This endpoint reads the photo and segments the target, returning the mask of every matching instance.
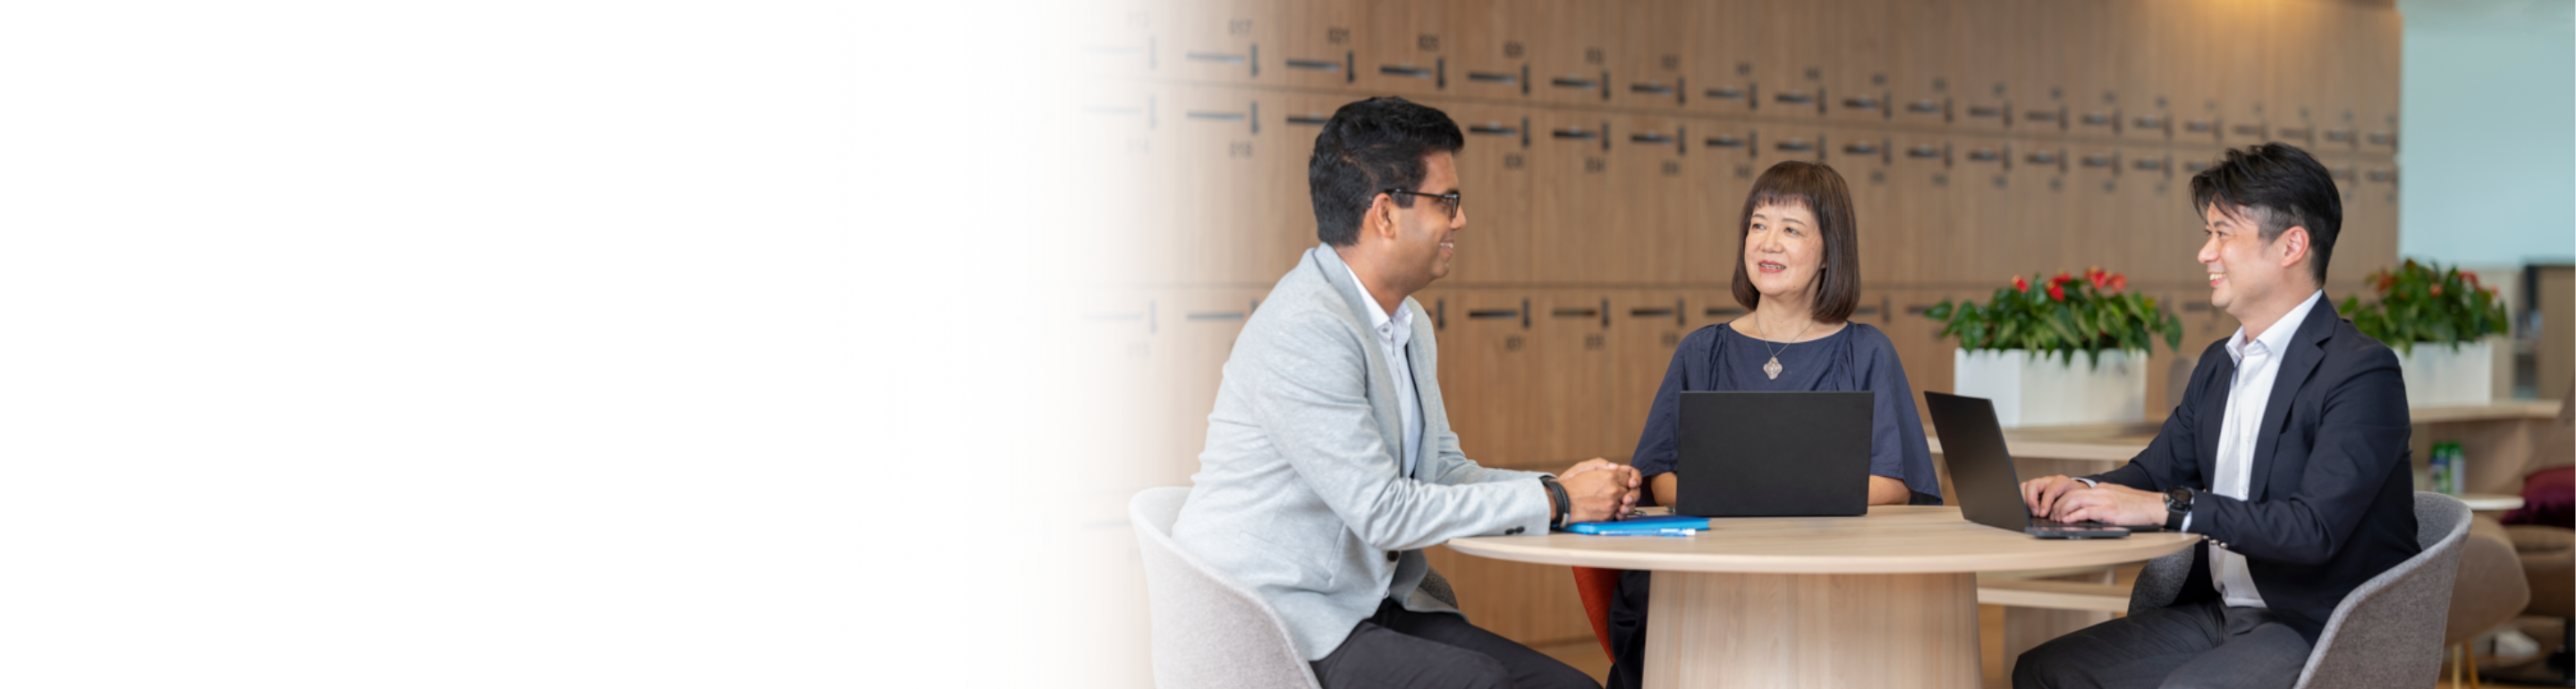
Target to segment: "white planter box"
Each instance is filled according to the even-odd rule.
[[[2487,405],[2493,402],[2494,343],[2501,338],[2488,339],[2458,345],[2415,343],[2411,353],[2399,353],[2408,406],[2414,408],[2452,406]]]
[[[1976,351],[1954,350],[1954,394],[1991,399],[2000,424],[2006,428],[2033,426],[2143,422],[2144,418],[2148,357],[2124,351],[2103,351],[2096,367],[2082,353],[2075,356],[2071,366],[2055,357],[2037,356],[2026,350]]]

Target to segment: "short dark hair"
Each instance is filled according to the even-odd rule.
[[[2329,171],[2302,149],[2274,141],[2245,149],[2229,149],[2220,161],[2193,176],[2191,184],[2195,212],[2206,214],[2215,202],[2223,204],[2219,212],[2243,215],[2257,222],[2260,238],[2268,244],[2291,226],[2305,227],[2310,238],[2311,274],[2319,286],[2323,286],[2342,217],[2340,194]]]
[[[1376,97],[1343,105],[1324,125],[1309,160],[1310,194],[1321,241],[1336,246],[1355,245],[1363,218],[1375,195],[1393,187],[1414,191],[1427,174],[1425,159],[1435,152],[1457,152],[1466,142],[1461,129],[1444,112],[1397,97]],[[1390,199],[1399,208],[1410,208],[1414,197],[1397,194]]]
[[[1826,164],[1801,161],[1784,161],[1769,168],[1755,181],[1738,220],[1738,255],[1732,279],[1733,297],[1747,309],[1758,308],[1761,297],[1745,269],[1744,247],[1754,209],[1764,205],[1798,205],[1807,208],[1816,218],[1823,249],[1811,311],[1812,317],[1823,322],[1843,322],[1855,310],[1861,290],[1856,220],[1850,193],[1844,178]]]

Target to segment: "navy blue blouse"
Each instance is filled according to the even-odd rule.
[[[1874,393],[1870,474],[1900,479],[1915,494],[1915,504],[1940,504],[1940,491],[1908,380],[1887,336],[1869,324],[1851,323],[1843,330],[1816,340],[1791,344],[1767,343],[1736,332],[1725,323],[1696,330],[1681,341],[1657,393],[1630,464],[1649,477],[1675,470],[1679,393],[1685,391],[1869,391]],[[1776,381],[1766,376],[1762,369],[1775,350],[1784,370]]]

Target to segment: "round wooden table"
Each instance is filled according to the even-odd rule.
[[[1824,687],[1907,686],[1973,688],[1980,684],[1976,572],[2104,565],[2143,561],[2180,550],[2200,538],[2195,534],[2141,533],[2124,539],[2046,540],[1964,521],[1956,507],[1879,506],[1864,517],[1715,519],[1710,530],[1685,538],[1588,536],[1563,534],[1455,539],[1446,545],[1468,555],[1523,562],[1652,571],[1651,623],[1644,670],[1647,687]]]

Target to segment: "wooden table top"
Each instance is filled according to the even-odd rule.
[[[1565,533],[1454,539],[1447,546],[1465,554],[1511,561],[1624,569],[1748,573],[1845,574],[1953,573],[2105,565],[2142,561],[2174,552],[2201,538],[2196,534],[2142,533],[2121,539],[2050,540],[1967,522],[1953,506],[1877,506],[1865,517],[1712,519],[1711,529],[1690,537],[1606,537]]]

